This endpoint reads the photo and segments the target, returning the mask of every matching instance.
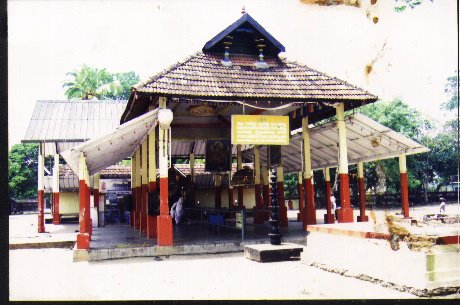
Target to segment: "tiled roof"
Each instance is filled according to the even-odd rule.
[[[131,174],[131,166],[127,165],[111,165],[105,169],[100,172],[101,176],[101,178],[105,179],[106,178],[130,178]],[[72,176],[72,175],[76,177],[75,173],[72,170],[68,164],[61,164],[59,168],[60,173],[60,177]]]
[[[257,69],[254,63],[258,60],[258,56],[248,55],[230,55],[232,66],[224,66],[221,62],[224,56],[217,54],[207,54],[200,52],[177,64],[151,78],[144,83],[140,83],[134,87],[135,91],[154,94],[172,96],[182,96],[213,99],[236,100],[242,99],[269,100],[296,100],[303,102],[310,100],[355,100],[365,102],[374,102],[377,97],[346,82],[317,71],[306,66],[277,57],[264,57],[269,69]]]

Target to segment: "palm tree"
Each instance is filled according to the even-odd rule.
[[[66,74],[73,79],[63,84],[63,88],[66,88],[65,95],[70,99],[81,99],[85,100],[98,99],[103,99],[105,95],[113,93],[116,89],[117,85],[114,81],[113,75],[109,73],[106,69],[99,69],[83,65],[80,71],[75,70]]]

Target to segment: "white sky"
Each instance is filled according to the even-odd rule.
[[[65,99],[62,83],[66,80],[66,73],[86,64],[114,72],[134,71],[145,79],[200,50],[206,42],[240,17],[243,2],[248,13],[285,46],[287,52],[282,55],[368,90],[386,101],[399,97],[431,118],[442,121],[443,115],[438,106],[447,99],[444,89],[447,77],[454,75],[457,64],[457,48],[456,0],[428,0],[418,8],[400,13],[393,12],[394,0],[379,1],[372,7],[369,0],[362,0],[361,8],[343,6],[335,7],[302,4],[299,0],[217,0],[199,1],[159,0],[155,1],[137,0],[79,0],[75,1],[29,0],[9,0],[8,4],[9,108],[9,147],[19,142],[25,135],[36,100],[49,99]],[[372,72],[367,77],[364,72],[366,65],[374,61]],[[379,16],[379,22],[375,25],[370,19]]]

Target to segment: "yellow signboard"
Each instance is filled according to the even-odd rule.
[[[289,116],[251,115],[232,115],[231,120],[232,129],[231,130],[231,143],[235,144],[273,145],[289,145]]]

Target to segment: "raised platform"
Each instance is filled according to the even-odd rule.
[[[303,252],[303,247],[297,244],[289,243],[282,243],[281,245],[261,244],[256,244],[246,245],[244,248],[244,256],[249,259],[260,262],[273,262],[278,261],[299,260],[300,258],[301,252]]]

